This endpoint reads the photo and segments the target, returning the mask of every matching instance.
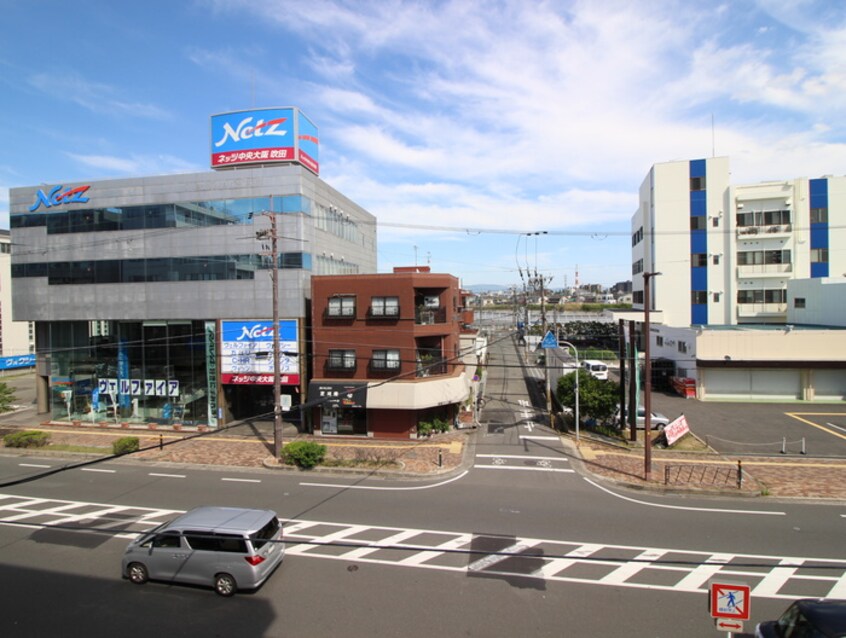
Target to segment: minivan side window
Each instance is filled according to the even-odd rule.
[[[186,540],[191,548],[197,550],[237,553],[247,553],[246,542],[242,536],[229,534],[220,534],[198,531],[186,531],[185,536]]]
[[[180,539],[180,534],[177,532],[165,532],[153,538],[152,547],[157,548],[178,548],[181,546]]]

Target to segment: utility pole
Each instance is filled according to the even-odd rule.
[[[271,201],[271,210],[265,213],[270,218],[271,226],[270,230],[257,231],[256,236],[261,239],[270,236],[272,264],[271,272],[272,288],[273,353],[274,417],[274,423],[273,430],[274,434],[273,449],[274,458],[280,458],[282,449],[282,420],[281,416],[280,357],[279,315],[278,284],[278,265],[277,224],[276,215],[272,209],[272,199]]]
[[[644,286],[644,352],[645,356],[644,367],[644,427],[645,431],[644,442],[644,461],[645,465],[644,472],[646,481],[650,481],[651,471],[651,376],[650,341],[650,280],[654,277],[662,274],[659,272],[643,272]]]

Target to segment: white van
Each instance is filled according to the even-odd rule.
[[[596,378],[602,380],[608,380],[608,368],[606,364],[596,360],[584,360],[582,363],[582,367],[589,373]]]

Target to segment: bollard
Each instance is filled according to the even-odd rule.
[[[159,449],[162,450],[163,448],[163,435],[160,435],[159,442]]]
[[[742,488],[742,463],[739,459],[737,462],[737,488],[740,489]]]
[[[783,441],[782,445],[781,454],[786,454],[786,437],[783,437]]]
[[[664,484],[667,485],[669,484],[670,469],[669,466],[665,466],[664,469]]]
[[[438,466],[442,468],[443,462],[443,454],[441,449],[439,447],[438,452]]]
[[[803,436],[801,443],[801,454],[804,455],[806,454],[805,439]]]

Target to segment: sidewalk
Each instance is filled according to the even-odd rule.
[[[777,457],[736,457],[707,453],[681,453],[653,448],[650,480],[646,482],[643,448],[629,450],[582,437],[578,447],[571,435],[562,435],[562,441],[572,457],[573,465],[587,476],[635,489],[739,496],[820,499],[846,502],[846,460],[805,458],[797,455]],[[91,457],[111,455],[112,441],[123,436],[138,436],[142,448],[153,448],[130,457],[139,461],[191,465],[228,466],[297,472],[301,470],[278,464],[272,456],[273,439],[272,422],[253,422],[220,432],[210,432],[195,439],[196,430],[186,428],[180,431],[160,427],[155,430],[134,427],[125,429],[113,423],[107,427],[94,424],[78,425],[56,422],[39,422],[31,409],[0,416],[0,436],[17,429],[39,429],[50,433],[50,449],[9,450],[0,444],[0,454],[54,454]],[[475,430],[457,430],[420,441],[377,441],[373,439],[312,437],[298,434],[294,426],[286,423],[282,442],[312,438],[327,447],[328,465],[310,471],[317,473],[341,473],[405,479],[431,478],[454,474],[473,465]],[[737,482],[738,461],[741,465],[743,479],[739,488]]]

